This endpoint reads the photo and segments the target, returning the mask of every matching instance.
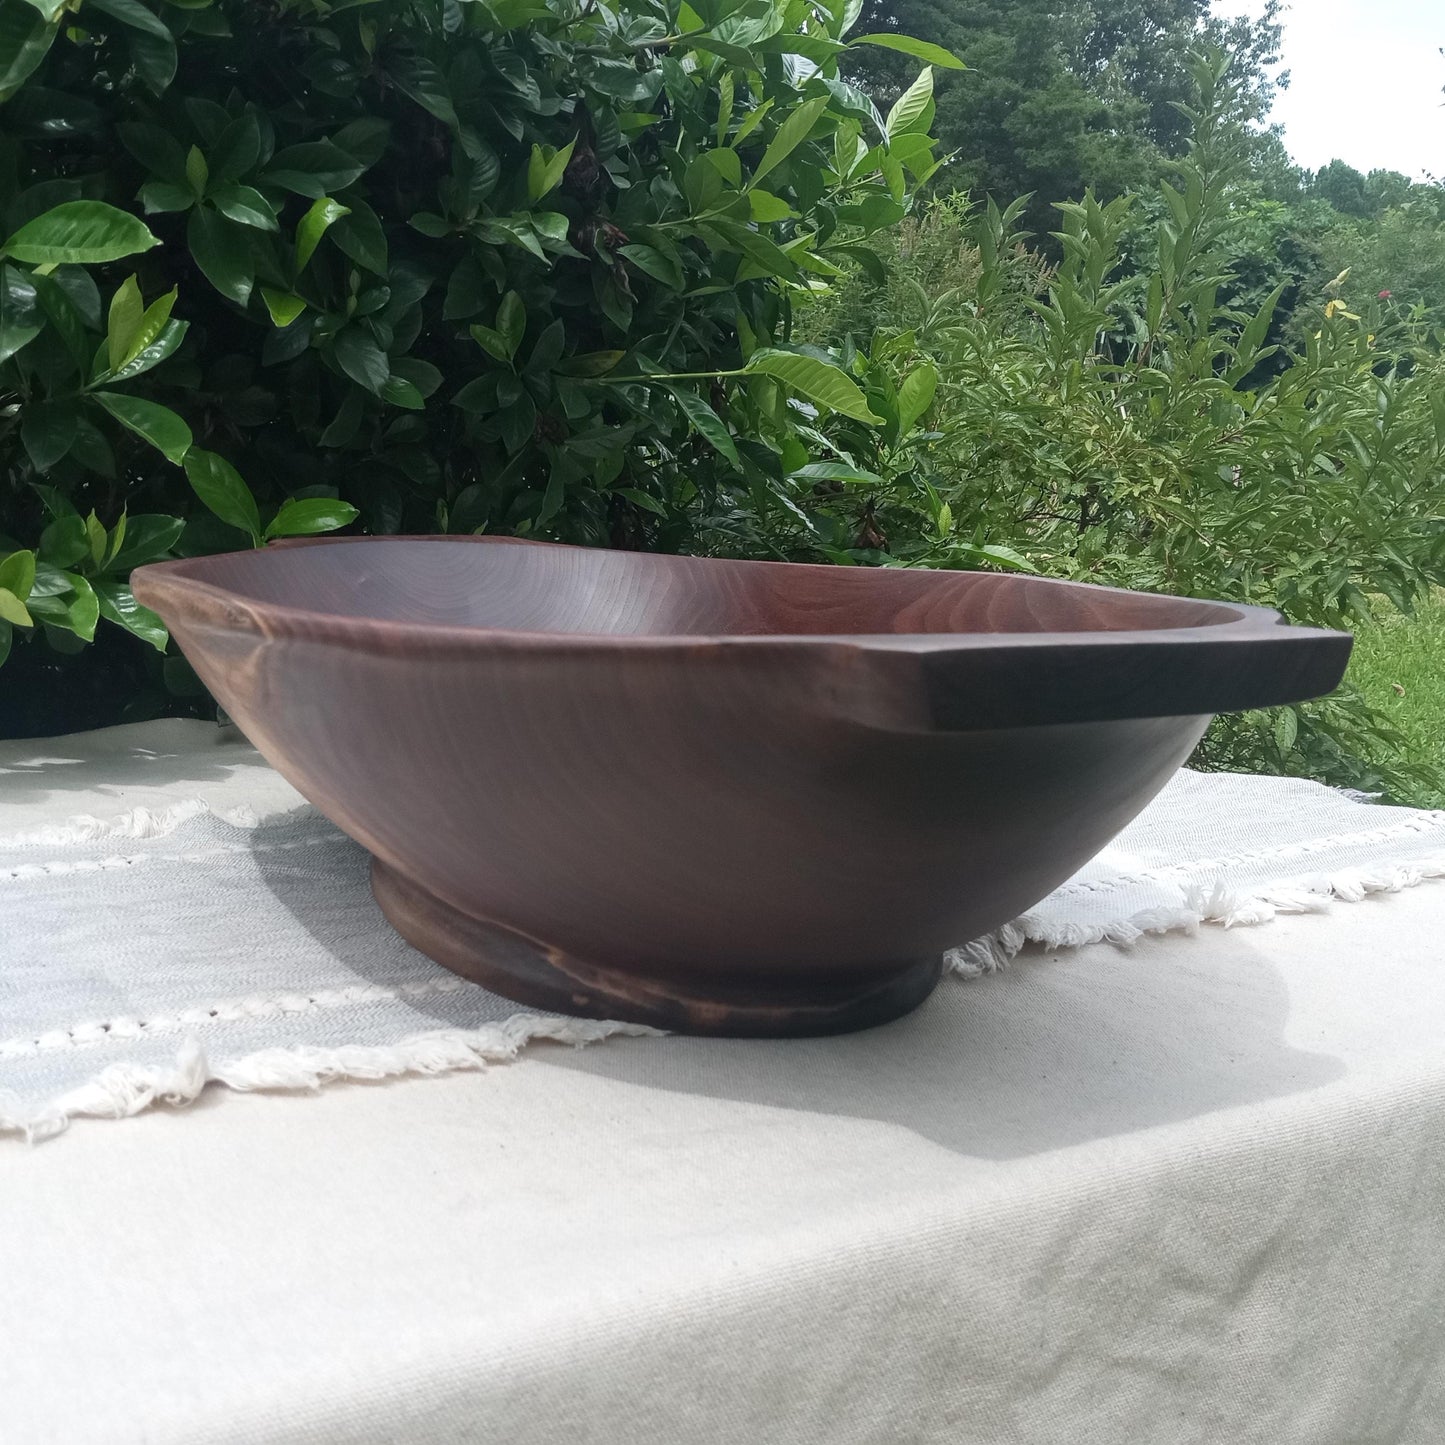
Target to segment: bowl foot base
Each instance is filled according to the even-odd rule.
[[[752,985],[732,992],[708,990],[706,982],[677,983],[594,965],[513,930],[460,911],[422,889],[375,858],[371,867],[372,891],[387,920],[408,943],[447,968],[507,998],[542,1009],[574,1015],[640,1023],[679,1033],[743,1037],[807,1036],[848,1032],[888,1022],[914,1009],[933,991],[941,975],[941,956],[918,961],[867,979],[821,979],[813,984],[766,992]]]

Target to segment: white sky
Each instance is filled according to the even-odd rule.
[[[1337,156],[1363,172],[1386,167],[1418,178],[1426,172],[1445,179],[1445,55],[1445,0],[1292,0],[1284,17],[1283,62],[1291,77],[1290,87],[1278,98],[1271,119],[1283,125],[1285,145],[1298,164],[1317,169]],[[1259,14],[1259,0],[1214,0],[1217,14]]]

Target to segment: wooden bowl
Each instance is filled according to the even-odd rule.
[[[507,996],[539,1007],[702,1033],[782,1035],[843,1031],[888,1020],[916,1006],[937,983],[942,952],[1004,924],[1061,884],[1134,817],[1190,754],[1213,713],[1299,701],[1337,686],[1352,646],[1348,635],[1284,626],[1275,612],[1017,576],[695,559],[479,538],[316,539],[138,568],[134,594],[163,617],[202,679],[276,769],[373,855],[373,890],[389,921],[423,953]]]

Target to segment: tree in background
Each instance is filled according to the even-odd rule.
[[[1317,258],[1316,277],[1328,279],[1348,271],[1351,290],[1359,295],[1376,296],[1396,310],[1411,310],[1430,317],[1437,325],[1445,320],[1445,187],[1414,185],[1403,203],[1366,218],[1336,215],[1311,239]]]
[[[1260,19],[1221,20],[1210,15],[1210,0],[866,0],[859,28],[867,32],[896,30],[941,44],[963,58],[968,73],[938,78],[935,134],[957,157],[937,178],[938,190],[961,189],[1006,200],[1025,192],[1034,196],[1026,217],[1039,232],[1053,229],[1052,202],[1082,195],[1087,186],[1103,198],[1154,184],[1166,159],[1181,152],[1186,124],[1177,106],[1189,98],[1189,53],[1204,39],[1222,44],[1234,57],[1243,119],[1260,119],[1285,78],[1277,74],[1280,33],[1278,0],[1269,0]],[[904,58],[881,51],[862,59],[861,79],[885,102],[908,81]]]

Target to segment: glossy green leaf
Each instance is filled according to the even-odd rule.
[[[266,168],[263,177],[266,182],[314,199],[318,199],[345,188],[358,178],[366,169],[365,165],[329,141],[315,141],[291,146],[277,153]]]
[[[701,158],[715,169],[728,187],[735,189],[742,185],[742,174],[740,157],[735,150],[725,147],[702,152]]]
[[[129,515],[123,544],[109,563],[111,570],[125,575],[134,567],[167,556],[179,539],[184,527],[183,519],[159,514]]]
[[[340,250],[358,265],[382,277],[388,275],[388,246],[384,229],[375,211],[365,204],[355,199],[348,201],[350,213],[336,221],[330,231],[331,240]]]
[[[45,57],[59,31],[60,27],[23,0],[0,0],[0,102],[8,100],[37,68]]]
[[[33,280],[16,267],[0,264],[0,363],[4,361],[27,345],[41,330],[44,320]]]
[[[796,276],[797,266],[793,259],[768,237],[746,225],[723,220],[708,222],[706,235],[720,248],[737,252],[754,262],[763,274],[788,278]]]
[[[169,324],[172,311],[179,294],[178,287],[173,286],[170,291],[157,298],[145,308],[137,334],[133,338],[133,356],[141,349],[152,345],[166,329]]]
[[[89,556],[92,564],[97,565],[101,562],[107,549],[107,532],[93,510],[83,519],[87,535]]]
[[[433,364],[419,358],[408,356],[392,357],[390,362],[392,375],[408,381],[425,397],[431,396],[441,385],[443,378],[441,370]]]
[[[331,143],[367,168],[375,164],[384,155],[391,131],[391,123],[383,118],[367,116],[350,122],[331,137]]]
[[[898,389],[898,406],[900,431],[906,433],[920,417],[926,413],[933,402],[939,382],[939,370],[931,363],[925,361],[909,372]]]
[[[209,200],[222,215],[237,223],[260,230],[274,232],[279,229],[273,208],[263,195],[252,187],[233,182],[223,182],[210,189]]]
[[[108,565],[121,550],[124,545],[125,535],[128,528],[128,514],[123,510],[115,526],[111,530],[107,543],[99,560]]]
[[[69,604],[66,624],[72,632],[86,642],[93,641],[96,626],[99,619],[98,599],[90,582],[86,579],[67,573],[72,585],[72,598]]]
[[[424,408],[424,399],[420,391],[412,382],[392,374],[383,384],[379,394],[387,403],[409,410],[420,410]]]
[[[498,309],[496,321],[496,329],[507,341],[513,355],[525,334],[527,315],[525,306],[518,292],[508,291],[503,297]]]
[[[29,627],[34,625],[30,612],[23,601],[7,588],[0,586],[0,622],[11,625]]]
[[[842,42],[817,34],[786,29],[778,33],[765,37],[754,45],[754,52],[768,55],[804,56],[820,67],[832,61],[847,48]]]
[[[117,370],[97,379],[108,385],[129,380],[151,370],[172,355],[185,337],[189,323],[183,321],[167,320],[154,340],[142,346]],[[142,330],[143,336],[146,328],[143,323]]]
[[[751,219],[756,222],[766,223],[786,220],[794,216],[795,212],[789,203],[781,198],[766,191],[758,189],[754,189],[749,192]]]
[[[614,489],[614,495],[623,497],[640,507],[657,515],[668,516],[668,509],[661,501],[637,488],[629,487],[619,487]]]
[[[329,532],[345,526],[354,521],[359,514],[356,507],[346,502],[328,498],[309,498],[286,501],[263,534],[268,538],[307,535]]]
[[[910,130],[919,120],[933,99],[933,73],[930,67],[925,66],[916,79],[903,93],[888,112],[885,123],[888,136],[892,138]]]
[[[742,118],[732,140],[732,144],[735,149],[758,127],[774,107],[775,101],[769,97]]]
[[[109,309],[106,341],[110,370],[116,370],[132,355],[132,343],[139,335],[145,309],[136,277],[132,275],[123,282],[113,295]]]
[[[192,145],[186,155],[185,168],[185,180],[197,200],[205,196],[209,180],[209,168],[203,153],[197,146]]]
[[[166,651],[169,635],[164,623],[156,613],[136,601],[128,585],[111,579],[97,579],[92,582],[100,616],[139,637],[161,652]]]
[[[188,185],[164,181],[150,181],[141,186],[140,199],[146,214],[160,214],[182,212],[190,209],[195,203],[195,197]]]
[[[192,447],[185,457],[185,471],[193,489],[204,505],[222,521],[246,533],[258,545],[261,537],[259,513],[255,499],[241,476],[226,459],[212,452]]]
[[[72,584],[62,567],[47,559],[43,544],[37,560],[35,577],[30,594],[31,599],[62,595],[72,590]],[[80,525],[82,538],[84,534],[83,519],[73,512],[63,519],[67,522],[73,521]],[[76,561],[89,549],[83,546],[77,554]]]
[[[474,340],[490,355],[503,362],[510,362],[514,354],[513,345],[509,339],[491,327],[477,323],[468,328]]]
[[[29,597],[36,577],[36,554],[29,550],[17,550],[0,560],[0,587],[8,589],[11,594],[21,601]]]
[[[346,375],[369,391],[379,395],[390,374],[390,366],[386,355],[363,323],[350,325],[338,333],[333,343],[333,354],[337,364]]]
[[[261,137],[260,124],[254,111],[248,109],[243,115],[230,121],[209,149],[208,156],[210,176],[218,182],[236,182],[253,170],[259,161],[261,150]]]
[[[620,247],[618,253],[648,275],[677,291],[683,290],[686,283],[681,266],[675,258],[651,246],[639,243],[631,243]]]
[[[190,214],[187,227],[187,244],[196,263],[209,281],[226,298],[242,306],[248,302],[254,283],[253,262],[243,234],[231,222],[209,207],[197,206]]]
[[[570,224],[566,215],[559,212],[544,212],[532,212],[527,218],[534,233],[544,241],[549,249],[573,254],[568,238]]]
[[[688,43],[693,50],[719,56],[735,67],[745,70],[753,67],[753,57],[748,49],[740,45],[732,43],[718,36],[709,34],[689,34]]]
[[[874,285],[885,285],[888,279],[888,271],[878,253],[868,246],[857,244],[826,247],[823,253],[835,260],[847,259],[857,265]]]
[[[734,441],[724,422],[703,397],[683,386],[675,386],[669,388],[692,428],[734,467],[740,467],[741,463]]]
[[[812,356],[765,348],[753,352],[744,368],[745,372],[775,377],[793,391],[819,406],[876,426],[884,420],[871,411],[862,392],[854,381],[838,367]]]
[[[828,105],[828,98],[824,96],[806,101],[788,115],[768,145],[751,178],[754,185],[779,165],[805,140]]]
[[[548,155],[541,146],[533,144],[527,170],[527,189],[528,199],[533,202],[540,200],[560,184],[573,154],[576,142],[575,138],[560,150]]]
[[[306,310],[306,303],[304,299],[294,294],[280,291],[267,287],[261,287],[263,300],[274,324],[278,327],[287,327]]]
[[[922,60],[941,69],[965,70],[964,62],[951,52],[936,44],[904,35],[889,33],[873,33],[853,38],[849,43],[849,49],[861,46],[872,46],[884,48]]]
[[[349,208],[328,197],[322,197],[314,202],[298,224],[296,232],[296,269],[298,273],[304,270],[324,234],[333,223],[350,214]]]
[[[884,478],[877,473],[841,462],[820,462],[807,464],[797,469],[790,474],[794,480],[805,482],[827,481],[878,486],[886,485]]]
[[[56,518],[43,529],[40,539],[39,556],[44,563],[56,568],[65,568],[75,565],[89,552],[89,542],[83,519],[73,512],[67,515]]]
[[[80,200],[62,203],[21,227],[4,243],[3,254],[34,265],[95,264],[116,260],[151,248],[160,242],[140,220],[101,201]]]
[[[97,596],[89,581],[80,575],[66,571],[58,574],[58,579],[64,586],[64,590],[47,589],[44,597],[32,597],[30,605],[36,619],[51,627],[58,628],[86,642],[92,641],[99,616],[99,608]]]
[[[719,171],[708,163],[705,155],[699,155],[689,163],[684,178],[684,193],[690,215],[702,216],[714,210],[722,200],[727,190],[726,182]]]
[[[91,392],[91,399],[100,405],[124,426],[158,450],[175,464],[181,464],[192,444],[192,433],[183,419],[168,408],[141,398],[108,391]]]
[[[434,63],[424,57],[414,57],[407,66],[393,77],[399,89],[431,114],[448,126],[455,128],[459,123],[446,78]]]

